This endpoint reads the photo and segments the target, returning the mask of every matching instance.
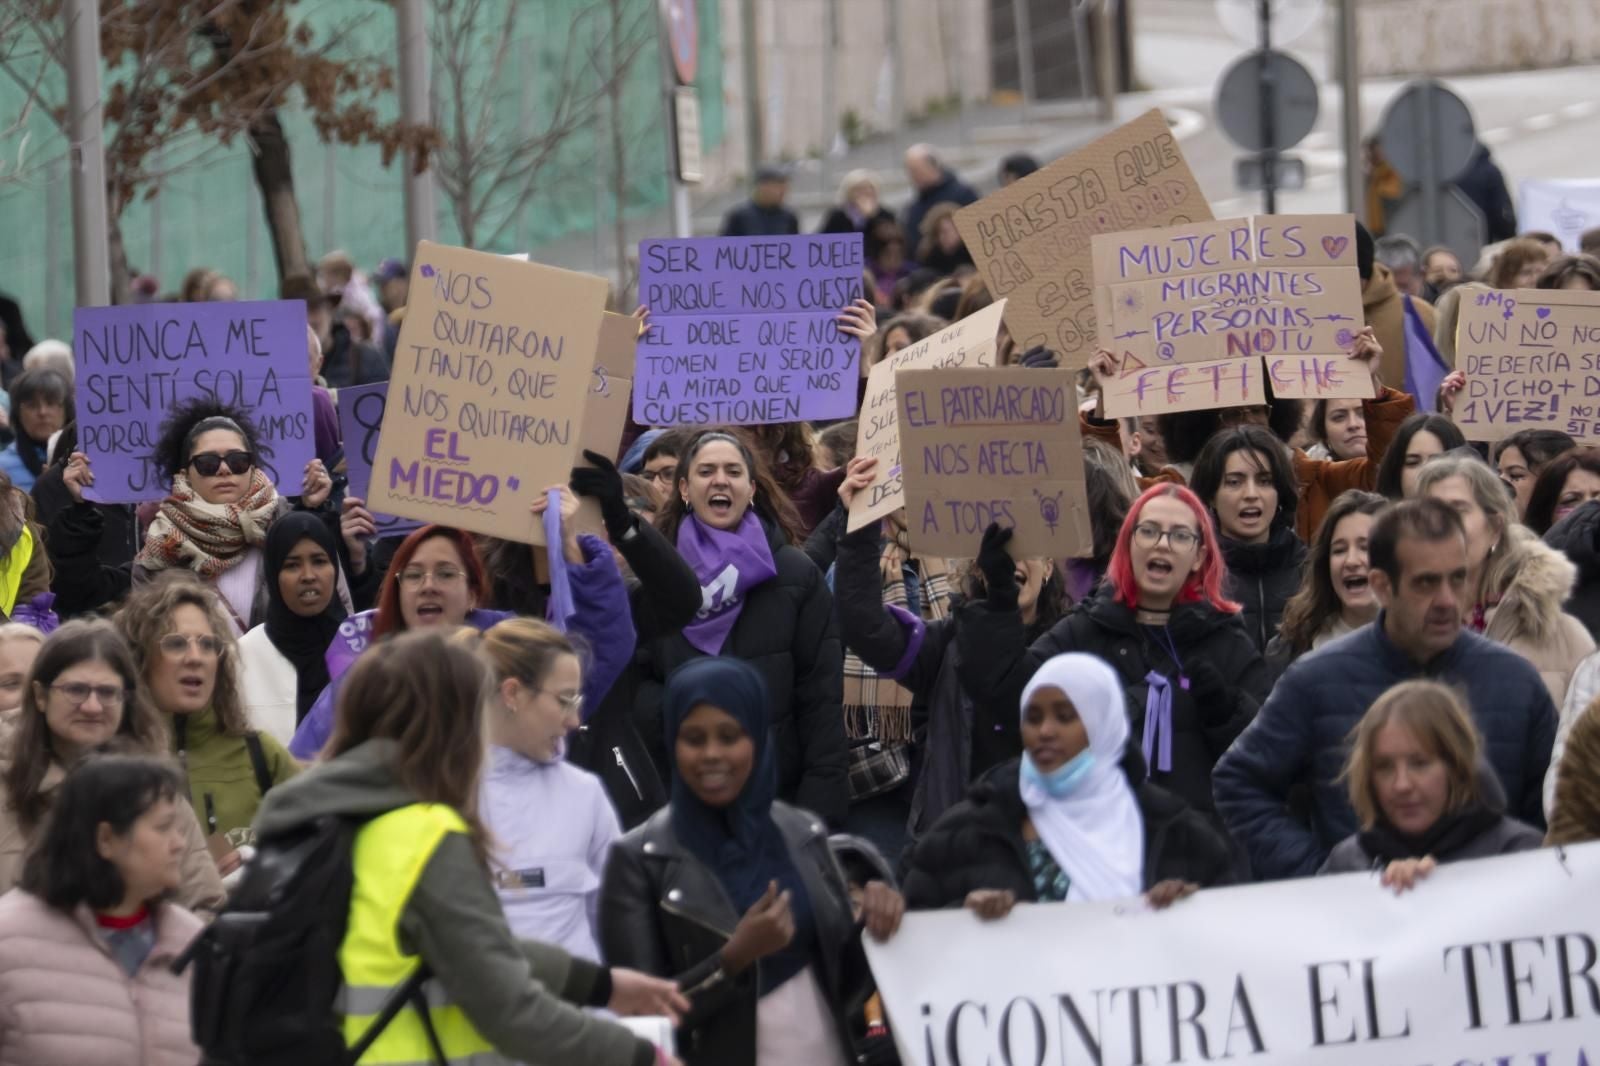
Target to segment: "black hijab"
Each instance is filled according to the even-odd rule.
[[[265,626],[268,639],[294,667],[297,674],[296,715],[298,724],[331,679],[324,655],[347,614],[336,589],[339,564],[338,545],[332,533],[319,517],[307,512],[290,512],[272,523],[264,545],[265,581],[268,597]],[[334,594],[327,608],[319,615],[306,617],[296,614],[283,599],[279,577],[288,555],[303,540],[311,540],[325,551],[334,564],[336,575]]]

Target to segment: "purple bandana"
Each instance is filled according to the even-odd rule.
[[[562,531],[560,509],[561,491],[558,487],[548,490],[548,507],[544,514],[544,531],[546,539],[546,556],[549,566],[551,590],[547,605],[547,618],[556,629],[565,633],[575,609],[567,565],[562,546]]]
[[[686,516],[678,531],[676,548],[697,576],[702,588],[702,606],[694,621],[683,629],[684,636],[693,647],[708,655],[718,655],[740,614],[748,591],[776,576],[776,568],[763,526],[753,510],[747,510],[736,531],[722,531],[703,525],[693,514]]]

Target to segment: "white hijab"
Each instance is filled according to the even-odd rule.
[[[1082,784],[1067,798],[1057,800],[1022,776],[1021,795],[1040,839],[1070,881],[1068,900],[1088,902],[1123,899],[1139,895],[1143,889],[1144,827],[1135,797],[1121,766],[1130,731],[1124,693],[1114,670],[1102,660],[1089,654],[1071,653],[1050,658],[1036,673],[1022,694],[1023,714],[1033,694],[1043,688],[1058,688],[1072,703],[1084,723],[1095,762]]]

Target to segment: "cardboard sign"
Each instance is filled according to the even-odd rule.
[[[408,310],[397,347],[388,403],[374,465],[369,505],[398,515],[523,542],[533,542],[537,525],[528,508],[548,485],[566,483],[581,440],[586,394],[591,385],[608,284],[602,278],[421,241],[415,255]]]
[[[588,465],[581,454],[585,449],[604,455],[615,462],[620,460],[618,449],[627,424],[640,322],[632,317],[606,311],[601,325],[599,347],[589,390],[585,396],[585,410],[580,447],[574,465]],[[598,502],[584,497],[573,525],[581,532],[603,533],[604,527]],[[534,543],[544,543],[543,528],[536,526]]]
[[[848,417],[854,413],[860,355],[860,340],[838,330],[837,314],[863,293],[864,243],[860,234],[758,238],[701,238],[644,241],[640,246],[640,295],[652,312],[650,330],[641,343],[633,405],[634,420],[649,426],[774,423]]]
[[[162,426],[175,404],[208,395],[248,412],[261,436],[260,467],[285,495],[300,494],[304,467],[315,455],[305,302],[301,301],[164,304],[86,308],[74,310],[75,403],[80,449],[90,458],[97,483],[84,494],[98,503],[135,503],[165,497],[164,473],[155,469],[151,457]]]
[[[847,524],[850,532],[896,512],[906,501],[902,483],[900,431],[895,392],[897,372],[904,369],[932,369],[944,367],[993,367],[996,361],[997,337],[1007,301],[1001,300],[886,358],[872,368],[859,416],[856,454],[880,459],[871,484],[853,500]]]
[[[1229,220],[1095,236],[1092,242],[1098,319],[1106,328],[1101,343],[1120,357],[1119,380],[1104,391],[1105,413],[1111,417],[1262,403],[1263,383],[1270,382],[1275,396],[1290,398],[1371,397],[1371,371],[1348,356],[1364,321],[1352,215],[1276,216]]]
[[[1093,235],[1211,220],[1212,213],[1162,113],[1155,109],[1043,169],[959,211],[955,222],[994,298],[1010,297],[1006,323],[1021,352],[1042,344],[1057,353],[1067,368],[1082,368],[1096,349],[1097,336],[1090,243]]]
[[[1499,290],[1480,293],[1462,303],[1457,334],[1457,367],[1466,371],[1467,388],[1456,400],[1453,418],[1469,441],[1496,441],[1527,428],[1554,428],[1584,442],[1600,442],[1600,292],[1555,290]]]
[[[984,528],[995,522],[1015,530],[1012,550],[1017,557],[1040,556],[1059,558],[1091,554],[1092,545],[1073,372],[1012,367],[905,370],[896,375],[908,532],[911,545],[921,554],[959,558],[975,557]]]
[[[379,382],[366,385],[341,388],[336,396],[341,437],[344,447],[349,495],[366,500],[370,488],[372,465],[376,457],[386,405],[389,382]],[[423,524],[415,520],[375,511],[370,509],[379,537],[406,535]]]

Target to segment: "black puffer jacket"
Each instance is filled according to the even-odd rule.
[[[994,706],[1020,707],[1021,692],[1041,664],[1055,655],[1074,651],[1094,654],[1116,668],[1128,697],[1132,736],[1137,743],[1143,735],[1151,671],[1173,679],[1171,771],[1152,773],[1150,779],[1201,812],[1212,812],[1212,767],[1251,720],[1270,689],[1264,660],[1245,632],[1238,614],[1225,614],[1202,602],[1175,606],[1165,629],[1137,625],[1134,609],[1116,601],[1109,582],[1036,641],[1027,646],[1019,613],[989,603],[966,606],[958,634],[961,681],[968,695]],[[1227,684],[1221,698],[1203,702],[1177,684],[1183,665],[1215,671]]]
[[[1226,596],[1243,605],[1243,618],[1247,632],[1258,650],[1264,650],[1279,630],[1285,605],[1299,588],[1308,551],[1288,523],[1274,526],[1267,544],[1245,544],[1222,535],[1220,541],[1227,567]]]
[[[1027,857],[1022,829],[1027,812],[1019,791],[1019,762],[1015,759],[992,770],[974,785],[965,801],[948,811],[915,847],[902,885],[909,909],[959,908],[970,892],[983,889],[1011,891],[1019,901],[1036,902],[1036,892]],[[1171,878],[1210,887],[1234,883],[1237,878],[1227,841],[1211,825],[1174,795],[1147,782],[1143,757],[1131,743],[1122,764],[1135,793],[1145,830],[1144,889]]]
[[[1580,507],[1554,525],[1543,538],[1547,545],[1564,553],[1579,569],[1578,580],[1564,609],[1580,620],[1593,636],[1600,642],[1600,502],[1590,502]]]
[[[663,809],[613,847],[604,876],[599,907],[599,937],[607,963],[675,980],[692,1003],[678,1030],[679,1052],[689,1066],[714,1066],[756,1062],[757,966],[731,978],[721,975],[720,954],[740,920],[714,873],[679,844],[672,826],[670,809]],[[775,802],[771,816],[806,887],[817,937],[812,949],[812,970],[832,1009],[842,1050],[852,1048],[847,1017],[856,1013],[867,997],[870,981],[847,890],[831,851],[825,826],[811,814]]]
[[[842,640],[865,664],[885,676],[895,676],[912,694],[912,721],[916,745],[914,756],[915,783],[910,827],[914,836],[929,828],[941,814],[963,798],[970,783],[996,765],[1020,756],[1019,704],[968,699],[958,679],[957,629],[963,624],[959,604],[951,616],[925,624],[921,640],[914,645],[912,629],[884,606],[879,590],[879,522],[838,538],[834,582]],[[1027,640],[1040,636],[1041,625],[1026,627]]]
[[[842,820],[848,808],[847,747],[842,713],[843,657],[831,594],[821,573],[801,549],[788,545],[780,532],[769,526],[766,530],[777,573],[775,577],[751,590],[720,654],[749,662],[763,674],[771,702],[771,720],[779,777],[778,798],[823,816],[833,825]],[[666,679],[678,667],[702,654],[677,630],[647,638],[636,607],[635,620],[640,632],[641,682],[636,700],[641,726],[661,736],[661,696]]]

